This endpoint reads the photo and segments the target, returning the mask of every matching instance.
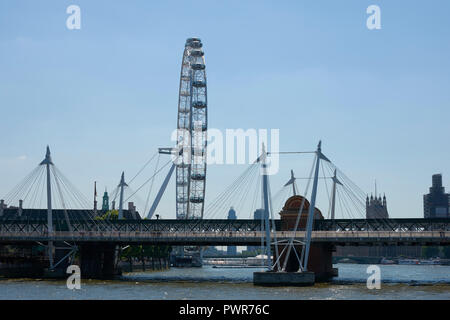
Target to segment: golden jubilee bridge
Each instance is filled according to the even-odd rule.
[[[80,201],[79,207],[83,207],[82,196],[55,166],[47,149],[46,157],[33,172],[0,202],[0,248],[41,248],[50,273],[60,273],[69,265],[77,261],[86,277],[107,278],[117,275],[117,260],[122,249],[129,245],[139,244],[197,248],[219,245],[262,246],[266,251],[268,270],[289,273],[315,274],[316,279],[327,279],[333,275],[331,257],[334,247],[351,245],[366,246],[445,246],[450,244],[450,218],[407,218],[397,219],[378,217],[371,219],[353,217],[349,218],[336,218],[336,203],[340,196],[355,197],[359,196],[349,191],[352,186],[344,174],[332,166],[329,174],[331,183],[330,214],[326,219],[315,206],[315,199],[319,178],[320,161],[330,165],[329,160],[322,154],[320,142],[314,156],[314,164],[304,194],[308,194],[309,182],[312,182],[311,202],[299,194],[293,173],[284,188],[289,191],[290,195],[280,214],[282,219],[275,219],[272,207],[272,197],[269,187],[265,151],[229,188],[205,209],[203,218],[164,219],[150,218],[142,219],[139,213],[129,208],[125,209],[123,205],[127,199],[124,191],[128,186],[122,174],[116,193],[118,200],[118,214],[116,218],[105,216],[94,202],[94,209],[72,209],[69,199],[76,199]],[[214,217],[214,212],[221,211],[232,195],[239,198],[249,198],[248,191],[253,183],[260,192],[253,197],[261,199],[261,219],[226,219]],[[39,193],[45,196],[46,208],[24,208],[24,199],[31,199]],[[252,173],[260,177],[259,183],[254,182]],[[7,261],[13,261],[14,257],[7,256]],[[7,205],[18,201],[18,206]],[[0,251],[0,263],[3,258]],[[239,199],[232,199],[237,204]]]
[[[46,212],[42,209],[23,209],[21,218],[17,219],[17,209],[5,209],[3,218],[0,224],[0,243],[46,242],[51,241],[80,242],[114,242],[121,245],[141,243],[151,244],[194,245],[204,246],[211,245],[223,246],[234,245],[261,245],[261,238],[265,236],[265,225],[258,220],[250,219],[238,219],[234,220],[222,219],[181,220],[177,219],[139,220],[132,219],[114,220],[104,223],[97,223],[89,219],[76,218],[71,223],[71,229],[69,231],[61,210],[54,210],[54,231],[49,234],[46,220],[29,218]],[[327,219],[314,221],[314,225],[312,233],[312,242],[329,242],[339,246],[352,245],[448,245],[450,241],[450,218],[403,218],[401,219]],[[296,231],[282,231],[282,220],[273,220],[275,228],[270,230],[272,239],[287,240],[294,236],[297,241],[303,241],[306,231],[300,228]],[[67,210],[70,218],[83,213],[78,210]]]
[[[310,284],[312,272],[317,279],[327,279],[335,274],[332,265],[332,252],[336,246],[354,245],[449,246],[450,218],[410,219],[389,219],[386,211],[375,212],[371,219],[365,219],[368,196],[322,153],[321,141],[313,151],[280,152],[276,150],[266,150],[263,143],[257,157],[234,182],[209,203],[205,203],[206,187],[208,109],[206,71],[202,41],[197,38],[188,38],[184,49],[180,77],[177,125],[177,148],[160,148],[128,182],[123,171],[119,183],[112,193],[112,201],[105,200],[98,209],[95,190],[94,207],[73,185],[54,164],[48,147],[43,161],[0,201],[0,264],[24,266],[33,263],[36,251],[44,259],[50,273],[65,270],[69,264],[79,263],[84,276],[98,278],[110,277],[117,274],[117,259],[124,248],[132,244],[171,245],[180,256],[189,255],[201,263],[202,247],[214,245],[260,245],[264,248],[268,273],[257,275],[262,282],[269,280],[278,283],[302,281],[306,279]],[[291,177],[279,192],[272,195],[269,180],[272,155],[293,155],[308,154],[313,156],[312,166],[307,177],[296,178],[291,169]],[[159,219],[158,205],[175,171],[175,219]],[[224,219],[223,215],[233,206],[237,206],[239,214],[249,216],[258,209],[259,219]],[[137,212],[131,202],[125,204],[149,187],[142,215]],[[315,205],[319,190],[325,190],[328,198],[328,212],[324,215]],[[166,175],[156,195],[151,197],[155,177],[166,170]],[[139,185],[135,184],[152,163],[156,163],[152,175]],[[275,215],[280,207],[276,203],[276,199],[286,200],[278,220]],[[17,248],[24,248],[25,257],[14,256]],[[295,182],[304,179],[304,191],[300,192]],[[160,155],[170,155],[171,159],[160,164]]]

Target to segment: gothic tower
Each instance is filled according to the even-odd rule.
[[[109,198],[106,188],[103,196],[102,209],[102,211],[105,212],[109,211]]]

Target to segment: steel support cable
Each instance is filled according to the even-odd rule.
[[[261,183],[261,178],[259,175],[256,184],[255,192],[254,192],[252,204],[250,212],[250,216],[249,217],[250,219],[254,219],[254,216],[251,215],[256,211],[256,203],[259,197],[258,197],[259,195]]]
[[[135,192],[126,199],[124,200],[125,202],[136,193],[138,192],[149,182],[159,173],[169,164],[172,162],[172,159],[167,162],[153,175],[142,184]],[[175,162],[178,157],[177,155],[177,158],[174,160]]]
[[[54,177],[56,177],[59,179],[64,191],[67,195],[67,201],[71,201],[71,205],[74,209],[77,208],[81,209],[84,208],[88,208],[89,204],[75,192],[72,190],[71,186],[67,184],[67,181],[58,175]]]
[[[36,200],[40,190],[43,192],[44,187],[43,185],[41,189],[41,182],[42,178],[45,174],[44,173],[45,170],[41,170],[39,176],[38,174],[37,181],[38,179],[36,186],[32,192],[30,194],[30,202],[29,200],[30,208],[36,207],[35,206]],[[25,201],[28,199],[28,194],[27,194],[24,200],[24,204],[26,205],[29,203]]]
[[[349,198],[355,209],[357,214],[359,214],[360,219],[361,217],[364,218],[364,211],[365,205],[364,203],[360,201],[360,199],[354,197],[354,196],[350,190],[346,188],[343,188],[344,191],[348,198]]]
[[[351,185],[351,189],[355,190],[359,195],[361,198],[365,198],[366,197],[366,193],[357,185],[349,178],[347,177],[343,171],[336,167],[338,173],[342,181],[341,182],[345,181],[346,182],[350,185]]]
[[[66,220],[67,226],[70,232],[72,231],[72,227],[70,221],[67,211],[67,209],[62,192],[61,187],[59,183],[57,174],[56,173],[54,168],[52,168],[54,178],[56,183],[56,187],[60,197],[60,201],[61,201],[63,211],[65,220]]]
[[[240,179],[244,179],[246,175],[248,175],[250,171],[252,171],[254,168],[257,161],[256,161],[248,167],[240,176],[235,179],[231,185],[227,187],[227,189],[220,194],[215,198],[211,204],[208,204],[206,208],[209,214],[210,210],[216,207],[217,203],[223,203],[222,199],[227,193],[232,192],[235,188],[235,186],[239,183]]]
[[[84,203],[85,206],[89,207],[89,201],[84,194],[81,193],[59,169],[55,166],[55,170],[60,178],[61,182],[62,180],[67,187],[67,188],[70,194],[72,194],[77,197],[81,201],[79,202]]]
[[[358,202],[359,202],[360,206],[363,207],[365,206],[365,204],[364,200],[361,199],[365,199],[360,197],[356,194],[353,191],[346,181],[343,182],[344,187],[344,191],[348,194],[349,198],[353,198],[354,199]]]
[[[54,186],[52,189],[52,199],[53,203],[52,204],[55,209],[59,207],[57,204],[58,194],[59,193],[58,186],[58,182],[56,176],[54,176],[54,172],[53,168],[50,167],[51,174],[53,174],[50,179],[50,183]],[[56,230],[62,230],[62,224],[61,219],[58,218],[60,217],[56,217],[56,221],[52,221],[54,222],[53,226],[55,227],[56,225]],[[64,205],[65,205],[64,201],[60,199],[61,204],[62,203],[63,209],[64,211]],[[68,226],[70,226],[70,224],[67,220]],[[53,177],[53,183],[51,179],[51,178]],[[53,213],[53,219],[55,215]]]
[[[68,226],[70,230],[71,226],[71,219],[68,215],[67,211],[65,209],[66,205],[65,203],[66,201],[70,201],[69,206],[75,208],[80,204],[76,203],[72,203],[72,201],[73,200],[69,199],[75,196],[69,191],[68,187],[61,177],[59,175],[56,168],[53,168],[53,175],[55,182],[56,188],[60,193],[60,197],[62,205],[63,203],[63,208],[65,217],[68,221]],[[81,222],[76,215],[72,215],[72,222],[79,223]],[[64,193],[68,194],[67,195],[66,200],[64,200]],[[55,189],[54,187],[53,190]]]
[[[56,167],[57,173],[58,171],[58,176],[60,176],[62,181],[67,185],[67,188],[70,194],[73,194],[80,202],[82,206],[84,204],[85,209],[87,206],[87,208],[91,205],[90,202],[86,196],[77,189],[63,173]]]
[[[392,228],[392,226],[389,220],[385,218],[374,217],[370,219],[374,221],[375,221],[381,224],[384,224]],[[360,204],[362,208],[365,208],[365,206],[364,202],[357,198],[358,201],[360,201]],[[363,213],[363,218],[366,218],[364,214]]]
[[[286,188],[282,194],[278,197],[276,201],[274,201],[275,207],[274,205],[275,210],[279,212],[280,211],[282,210],[286,201],[292,196],[290,192],[291,192],[290,188]]]
[[[254,212],[254,205],[252,200],[249,199],[253,199],[251,191],[255,188],[259,187],[258,181],[259,179],[258,175],[252,175],[252,179],[249,182],[245,188],[241,198],[240,200],[241,206],[241,212],[249,211],[251,215],[251,213]],[[253,191],[253,195],[255,192],[257,191]],[[246,201],[248,199],[251,201]]]
[[[222,207],[226,201],[224,200],[229,198],[231,194],[239,183],[239,181],[245,174],[253,168],[251,167],[250,167],[245,170],[243,174],[233,181],[233,183],[229,186],[213,200],[214,201],[206,206],[206,210],[208,213],[207,217],[212,218],[216,215],[218,206],[219,204],[221,209]]]
[[[356,213],[361,214],[361,212],[359,208],[358,207],[357,202],[359,202],[360,202],[361,207],[364,207],[364,204],[360,200],[358,196],[353,190],[355,188],[356,184],[352,182],[349,178],[345,176],[341,170],[334,166],[334,170],[335,168],[339,174],[339,178],[338,178],[342,185],[342,188],[345,193],[340,193],[347,195],[347,196],[353,204],[354,208],[355,206]],[[330,163],[329,165],[329,166],[331,170],[333,169]],[[350,218],[354,217],[350,214]],[[359,188],[359,187],[357,189],[361,190]]]
[[[241,175],[223,194],[223,196],[217,199],[216,203],[220,204],[216,205],[212,211],[212,217],[214,217],[219,213],[226,211],[228,206],[230,206],[230,202],[231,200],[235,201],[235,198],[241,188],[242,183],[247,180],[248,177],[252,175],[255,168],[252,164],[251,170],[246,171],[246,175]]]
[[[348,189],[344,188],[342,188],[342,199],[348,208],[349,214],[349,218],[351,219],[355,219],[359,217],[357,215],[356,217],[354,210],[352,209],[356,206],[353,203],[351,198],[348,193]],[[358,210],[357,209],[356,214],[358,214]]]
[[[342,202],[341,197],[342,199],[341,192],[338,188],[337,190],[337,203],[339,204],[340,208],[341,215],[342,217],[340,218],[345,219],[346,219],[346,217],[347,213],[345,212],[344,205]]]
[[[254,185],[254,187],[249,189],[253,190],[253,194],[251,197],[249,194],[249,196],[251,200],[249,206],[250,204],[250,214],[251,214],[256,210],[256,206],[257,196],[261,191],[261,177],[259,174],[255,175],[254,173],[254,178],[252,181],[252,185]]]
[[[29,184],[30,180],[34,178],[34,176],[40,168],[39,166],[33,170],[23,179],[16,185],[14,187],[11,191],[7,193],[4,197],[5,202],[8,203],[11,198],[14,199],[15,199],[16,196],[21,190],[24,186]]]
[[[342,188],[342,198],[341,196],[342,202],[343,202],[345,207],[349,209],[347,209],[348,211],[349,219],[354,219],[354,217],[352,213],[351,207],[348,203],[346,199],[348,196],[349,195],[345,192],[347,191],[346,188]],[[353,227],[351,227],[350,230],[353,234],[354,230]]]
[[[316,152],[316,157],[314,157],[312,166],[309,174],[310,180],[309,178],[305,188],[305,192],[302,201],[294,226],[294,229],[291,238],[289,239],[287,252],[286,257],[283,264],[282,270],[286,270],[287,263],[290,255],[290,253],[293,247],[293,244],[296,234],[300,220],[301,216],[309,189],[311,178],[312,177],[315,166],[317,154]],[[303,268],[300,258],[298,261],[301,268]],[[302,257],[303,255],[304,250],[302,248]],[[298,255],[296,255],[297,257],[298,259]]]
[[[291,190],[290,186],[284,186],[272,197],[273,206],[277,211],[282,209],[283,203],[289,196],[287,195],[289,194]]]
[[[331,218],[331,212],[333,199],[333,195],[329,196],[329,206],[328,211],[327,218]],[[328,175],[332,175],[333,178],[334,176],[332,166],[330,163],[327,163],[328,166],[324,167],[328,170]],[[336,199],[338,184],[336,181],[336,185],[334,187],[334,201],[336,204]],[[332,189],[335,182],[333,180],[332,185]],[[325,171],[323,167],[321,168]],[[328,188],[327,190],[327,195],[328,193]],[[336,174],[336,178],[337,180],[337,176]],[[322,164],[323,166],[323,161]],[[336,207],[334,208],[336,209]],[[336,214],[336,210],[335,211]]]
[[[284,191],[288,188],[290,187],[288,186],[284,186],[280,188],[275,194],[273,198],[274,199],[278,199],[283,192]]]
[[[347,202],[346,201],[345,199],[346,197],[350,199],[351,199],[351,195],[348,191],[347,189],[343,188],[344,190],[343,192],[344,196],[342,196],[343,201]],[[354,229],[352,226],[351,231],[354,231]],[[352,219],[355,217],[351,216],[350,219]]]
[[[242,183],[236,191],[235,194],[237,197],[236,201],[238,201],[236,205],[239,211],[243,211],[245,208],[245,200],[250,190],[250,186],[252,186],[255,178],[257,176],[253,173],[253,169],[250,175],[246,177],[246,179],[242,181]],[[241,189],[243,189],[242,191],[241,193]]]
[[[39,172],[40,166],[38,166],[29,174],[21,181],[7,194],[4,196],[5,203],[11,203],[12,200],[16,200],[17,195],[20,195],[23,189],[24,188],[29,185],[30,181],[34,180]]]
[[[124,187],[126,192],[131,193],[131,196],[130,196],[124,200],[126,202],[133,199],[137,206],[138,205],[142,207],[141,205],[145,204],[145,203],[133,189],[128,186],[129,187]],[[138,213],[140,217],[141,215],[137,210],[137,214]],[[145,212],[144,215],[145,217]],[[125,199],[125,196],[124,197]]]
[[[146,217],[149,202],[151,195],[154,183],[154,179],[153,179],[150,185],[150,187],[147,196],[145,204],[144,213]],[[160,158],[161,155],[158,151],[158,156],[157,161],[155,167],[155,169],[153,173],[155,175],[157,170],[158,170]]]
[[[25,202],[27,199],[30,192],[34,189],[35,183],[37,187],[38,186],[38,182],[40,179],[42,175],[44,170],[40,170],[40,171],[36,176],[34,180],[30,183],[26,191],[25,189],[25,194],[23,195],[22,200]]]
[[[44,200],[46,193],[46,183],[47,181],[45,173],[46,169],[42,169],[42,174],[40,178],[36,189],[34,193],[33,192],[33,196],[32,201],[30,198],[30,208],[36,208],[34,207],[41,208],[46,208],[46,201]]]
[[[365,205],[364,200],[360,200],[366,198],[366,194],[350,179],[340,170],[339,171],[339,172],[343,177],[341,182],[343,182],[345,186],[344,190],[348,193],[349,198],[353,198],[360,203],[360,205],[362,208],[362,212],[364,212]],[[390,223],[387,219],[383,218],[374,218],[374,221],[380,222],[392,227]],[[364,214],[365,213],[362,213],[362,218],[366,218]],[[359,192],[359,195],[355,194]],[[355,190],[356,192],[352,191]],[[359,212],[358,208],[357,211]]]
[[[337,199],[341,210],[340,211],[342,215],[342,218],[344,218],[344,211],[342,203],[340,193],[342,192],[338,189],[336,190],[337,194]]]
[[[330,204],[331,203],[331,199],[328,188],[327,183],[327,179],[325,177],[325,172],[323,162],[322,160],[320,163],[321,164],[322,172],[323,177],[326,191],[328,199],[328,203]],[[328,212],[327,216],[329,217],[330,215],[331,209],[330,205],[328,208]]]
[[[45,191],[43,190],[47,189],[45,187],[46,180],[47,179],[43,178],[44,174],[42,176],[42,177],[39,182],[38,183],[37,190],[35,198],[35,200],[33,200],[33,203],[38,199],[39,203],[36,202],[36,206],[34,205],[33,205],[29,208],[35,207],[40,208],[42,208],[43,204],[42,203],[44,197]],[[42,170],[43,173],[45,170]]]
[[[349,217],[349,219],[353,219],[353,215],[352,214],[349,206],[346,199],[346,195],[344,191],[342,191],[341,196],[342,194],[341,199],[344,205],[344,208],[346,208],[347,213]]]
[[[217,210],[218,204],[223,205],[224,201],[224,199],[228,199],[230,195],[235,189],[237,185],[239,185],[240,181],[246,177],[254,168],[254,164],[252,164],[238,177],[234,180],[232,184],[215,198],[212,202],[206,206],[206,212],[209,212],[208,213],[207,217],[212,219],[216,214],[218,212],[214,211]]]
[[[65,189],[66,194],[67,193],[68,197],[74,199],[74,207],[78,205],[80,209],[79,212],[84,214],[85,218],[82,220],[75,216],[77,215],[72,215],[74,221],[84,225],[88,221],[93,223],[98,226],[99,223],[104,223],[101,221],[96,221],[95,217],[92,215],[93,210],[83,209],[89,207],[89,204],[83,194],[80,193],[60,171],[55,166],[55,172],[57,173],[55,177],[60,180],[60,182],[63,187],[61,190]]]
[[[135,175],[132,179],[128,181],[129,186],[141,172],[148,166],[157,155],[159,155],[159,152],[156,152],[144,165]]]
[[[75,195],[71,193],[69,188],[59,175],[54,172],[54,177],[55,183],[58,187],[59,185],[59,189],[61,192],[61,198],[64,203],[64,206],[66,206],[65,202],[67,202],[69,206],[75,209],[80,207],[80,203],[77,200]],[[64,197],[64,192],[68,196]],[[62,199],[66,198],[66,200]]]
[[[247,181],[248,182],[243,185],[243,191],[240,198],[238,200],[238,207],[241,212],[245,210],[246,204],[248,205],[245,200],[247,198],[247,194],[248,195],[252,185],[254,185],[255,176],[256,177],[258,176],[254,174],[252,174]]]
[[[349,220],[353,218],[350,207],[348,207],[344,206],[345,207],[347,212],[343,211],[343,200],[341,202],[341,198],[345,195],[343,192],[344,191],[350,190],[350,187],[348,185],[347,180],[342,178],[340,175],[342,172],[335,165],[331,163],[327,163],[329,171],[333,172],[333,170],[336,170],[336,176],[338,180],[341,184],[341,188],[336,187],[336,197],[337,199],[338,198],[340,202],[340,206],[342,214],[346,213],[349,217]]]
[[[343,200],[347,204],[350,211],[351,216],[350,219],[359,219],[361,218],[363,214],[359,209],[357,203],[356,204],[351,194],[347,188],[342,188]]]
[[[112,197],[111,195],[111,200],[112,202],[116,200],[119,193],[119,189],[120,189],[119,187],[115,187],[111,193]]]
[[[278,242],[276,232],[276,227],[273,209],[272,202],[271,198],[272,199],[270,186],[270,182],[267,178],[268,190],[269,202],[270,216],[272,224],[272,229],[274,232],[274,240],[275,256],[277,268],[277,270],[281,270],[279,259],[280,259],[278,246]],[[267,244],[270,246],[271,244],[272,243]]]

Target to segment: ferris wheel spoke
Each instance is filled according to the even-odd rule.
[[[206,140],[207,120],[207,89],[206,70],[204,58],[203,46],[199,38],[189,38],[186,42],[182,60],[180,76],[177,130],[177,145],[182,145],[186,152],[181,157],[182,161],[176,167],[176,213],[178,219],[185,219],[190,218],[197,219],[203,217],[206,180],[206,148],[207,144]]]

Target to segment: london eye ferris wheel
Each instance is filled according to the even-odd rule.
[[[206,181],[206,171],[207,165],[206,161],[207,135],[207,85],[204,54],[201,41],[197,38],[189,38],[186,42],[182,60],[179,89],[178,113],[177,126],[177,146],[182,146],[183,150],[179,160],[176,165],[176,213],[177,219],[200,219],[203,217]]]

